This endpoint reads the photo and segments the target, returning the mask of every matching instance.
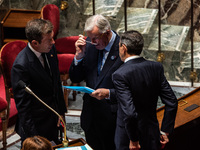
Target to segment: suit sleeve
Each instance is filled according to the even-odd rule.
[[[177,109],[178,104],[177,99],[174,93],[164,75],[164,71],[162,65],[161,67],[161,82],[160,93],[160,97],[162,101],[165,105],[165,110],[163,119],[161,129],[161,131],[168,133],[170,133],[172,132],[174,128],[175,120]]]
[[[29,83],[28,72],[25,68],[18,64],[15,64],[12,68],[11,75],[12,85],[14,96],[15,101],[18,112],[19,117],[21,118],[22,124],[24,126],[20,127],[23,128],[24,133],[28,136],[37,135],[37,131],[35,127],[34,122],[32,119],[33,118],[31,114],[30,108],[32,95],[26,93],[24,89],[23,88],[19,88],[18,84],[19,80],[23,79],[24,82],[28,84]]]
[[[128,85],[128,83],[125,78],[118,74],[114,73],[113,76],[113,81],[116,91],[117,98],[120,106],[125,116],[123,120],[125,124],[125,128],[128,136],[130,140],[134,141],[138,141],[138,137],[137,118],[137,114],[134,103],[133,102],[133,98],[130,89]]]
[[[84,70],[83,63],[84,65],[84,60],[83,60],[76,65],[75,64],[74,60],[73,60],[70,67],[69,72],[70,80],[74,83],[79,83],[85,79],[84,74],[85,76]]]
[[[54,87],[55,89],[56,87],[55,94],[56,92],[55,96],[57,93],[58,99],[57,97],[58,105],[59,109],[55,110],[61,115],[65,115],[64,114],[67,110],[65,103],[64,96],[62,88],[62,86],[60,78],[60,73],[58,65],[59,66],[58,62],[59,63],[57,55],[57,51],[56,50],[55,45],[53,45],[52,49],[49,54],[50,56],[52,51],[54,57],[54,55],[56,56],[55,59],[54,63],[55,67],[55,70],[52,71],[57,72],[56,75],[56,79],[55,81],[57,82]]]

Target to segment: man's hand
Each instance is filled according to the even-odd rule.
[[[62,123],[63,123],[60,118],[59,116],[57,124],[57,127],[59,127],[61,122]],[[62,118],[65,122],[64,116],[61,115]]]
[[[139,150],[141,147],[139,143],[139,141],[134,142],[130,140],[129,149],[132,150]]]
[[[75,56],[77,60],[79,60],[83,58],[85,54],[86,43],[83,35],[79,35],[79,39],[75,42],[76,51]]]
[[[161,133],[160,138],[161,148],[162,150],[169,141],[168,136],[166,135],[162,135]]]
[[[99,88],[101,89],[98,89],[91,93],[90,96],[91,96],[99,100],[101,100],[105,98],[108,98],[109,96],[109,89]]]

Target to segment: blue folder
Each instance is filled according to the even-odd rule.
[[[95,90],[88,87],[82,86],[63,86],[64,88],[69,89],[76,91],[78,91],[90,94],[91,93],[95,91]]]

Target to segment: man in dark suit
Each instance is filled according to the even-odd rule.
[[[58,112],[61,116],[65,114],[66,110],[60,79],[60,76],[58,68],[58,61],[56,51],[54,44],[53,34],[53,25],[49,21],[40,19],[36,19],[28,22],[26,28],[26,35],[29,42],[27,46],[20,52],[16,58],[11,71],[11,79],[15,101],[18,112],[18,119],[16,125],[16,132],[20,135],[22,142],[28,137],[39,135],[45,137],[49,140],[58,143],[58,126],[60,122],[59,118],[51,111],[33,96],[26,92],[23,88],[19,87],[18,82],[21,80],[40,98],[48,105]],[[45,66],[46,68],[48,71],[45,70]],[[44,57],[41,56],[44,55]]]
[[[141,146],[141,150],[157,150],[161,148],[161,144],[165,145],[168,141],[168,135],[173,131],[177,109],[177,100],[171,88],[164,75],[164,71],[162,66],[160,63],[146,60],[142,57],[138,56],[141,54],[143,47],[143,37],[139,32],[135,31],[128,31],[121,35],[119,46],[119,54],[121,59],[124,63],[113,75],[113,82],[116,89],[116,93],[119,104],[117,115],[117,123],[115,141],[117,150],[129,150],[127,149],[135,150],[139,149]],[[159,129],[159,124],[157,120],[156,112],[158,97],[159,95],[161,99],[165,106],[165,112],[160,133]]]
[[[75,44],[76,48],[76,52],[74,60],[71,65],[69,73],[70,74],[70,78],[74,83],[78,83],[84,80],[87,86],[96,90],[90,94],[85,94],[83,98],[83,105],[81,117],[81,127],[85,132],[86,140],[91,147],[96,150],[115,150],[114,138],[116,123],[116,119],[117,103],[115,95],[115,91],[113,87],[112,78],[112,74],[122,63],[119,57],[119,36],[115,32],[111,30],[110,24],[106,18],[101,15],[95,15],[89,18],[88,18],[85,24],[85,31],[89,37],[85,40],[84,35],[79,35],[80,37]]]

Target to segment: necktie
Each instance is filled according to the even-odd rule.
[[[103,57],[103,51],[105,50],[99,50],[98,63],[98,76],[100,74],[101,70],[102,63]]]
[[[42,54],[42,55],[44,63],[44,68],[46,72],[50,75],[51,75],[50,70],[50,69],[47,63],[46,56],[45,55],[47,54],[43,53]]]

